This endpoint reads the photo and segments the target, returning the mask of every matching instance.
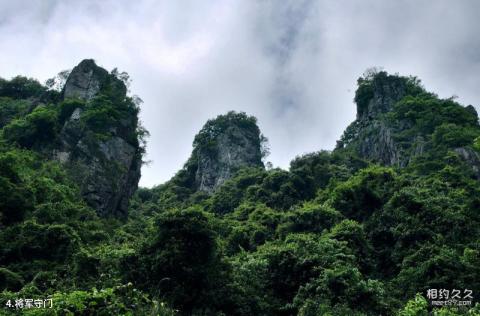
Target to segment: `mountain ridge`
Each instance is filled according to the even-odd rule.
[[[7,303],[24,296],[53,299],[51,315],[226,315],[239,316],[262,315],[308,316],[319,315],[427,315],[432,312],[448,316],[479,314],[480,305],[458,306],[431,307],[432,291],[459,289],[479,294],[480,222],[480,183],[478,175],[480,158],[480,129],[477,112],[470,106],[464,107],[452,99],[441,99],[425,90],[417,79],[373,71],[360,78],[355,98],[358,115],[331,152],[322,150],[293,158],[289,170],[265,167],[262,160],[268,148],[253,116],[232,111],[206,122],[193,141],[192,154],[181,169],[167,182],[150,189],[136,187],[147,133],[138,122],[139,104],[126,94],[125,75],[101,69],[88,59],[71,72],[62,91],[52,90],[32,79],[21,77],[0,81],[0,287],[0,302],[7,302],[0,315],[16,313]]]

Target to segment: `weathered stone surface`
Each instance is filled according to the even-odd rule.
[[[265,139],[261,134],[254,117],[250,117],[243,113],[237,113],[232,111],[225,115],[221,115],[214,119],[208,121],[195,137],[192,154],[182,170],[168,182],[181,187],[185,187],[194,192],[202,191],[208,194],[212,193],[227,180],[233,176],[235,172],[244,167],[257,167],[264,168],[262,160],[262,144]]]
[[[466,163],[471,167],[477,178],[478,179],[480,180],[480,154],[471,148],[467,147],[458,147],[460,148],[455,148],[454,151],[459,154],[460,157],[465,160]]]
[[[222,133],[215,138],[215,148],[207,150],[201,149],[196,152],[196,157],[198,164],[195,179],[199,190],[211,193],[228,179],[232,177],[233,173],[241,167],[254,166],[263,167],[261,156],[259,136],[255,131],[246,130],[236,125],[231,125]]]
[[[63,92],[64,98],[79,98],[88,101],[95,97],[100,90],[104,89],[110,84],[121,95],[126,95],[126,88],[122,81],[118,80],[111,80],[109,74],[105,69],[98,67],[92,59],[85,59],[72,70],[65,84]]]
[[[137,117],[126,119],[109,128],[109,135],[105,137],[98,137],[81,120],[83,112],[82,108],[76,108],[64,125],[59,136],[59,144],[53,155],[59,161],[64,164],[75,182],[79,184],[82,194],[89,205],[96,209],[98,214],[102,216],[126,216],[128,208],[128,201],[137,188],[140,177],[141,157],[138,145],[129,143],[128,136],[135,132]],[[64,89],[64,98],[79,98],[89,102],[99,93],[106,89],[114,92],[115,97],[121,100],[126,98],[126,90],[123,82],[111,75],[104,69],[96,66],[93,60],[84,60],[71,72]]]
[[[92,99],[100,90],[101,82],[105,80],[109,73],[104,69],[97,67],[93,60],[87,60],[82,61],[79,65],[74,68],[70,74],[65,84],[63,94],[64,98],[78,98],[86,100]]]
[[[385,72],[380,72],[372,77],[359,80],[359,87],[356,93],[355,100],[357,104],[357,119],[348,126],[341,139],[337,144],[337,150],[346,148],[352,151],[362,158],[388,166],[405,167],[417,157],[422,155],[432,147],[432,136],[433,130],[428,132],[415,129],[416,122],[405,118],[399,119],[397,115],[390,115],[396,104],[406,96],[414,96],[419,94],[428,93],[410,78],[389,75]],[[478,153],[468,147],[450,148],[469,164],[480,179],[480,161]],[[474,117],[478,117],[477,112],[472,105],[463,108]],[[411,107],[415,112],[415,106]],[[439,126],[442,122],[436,122]]]
[[[385,165],[396,166],[405,166],[412,157],[404,157],[401,149],[395,141],[393,137],[396,131],[393,126],[382,118],[382,114],[389,112],[394,106],[396,102],[402,99],[406,93],[406,86],[405,81],[398,77],[381,74],[372,79],[368,86],[358,87],[363,90],[361,100],[357,100],[357,118],[345,131],[342,141],[338,142],[338,147],[354,147],[359,156],[366,159],[378,162]],[[423,148],[419,148],[415,151],[420,152]]]
[[[406,96],[407,92],[407,79],[403,77],[389,75],[385,72],[381,72],[366,80],[359,80],[359,87],[356,93],[355,99],[357,107],[357,116],[355,121],[347,127],[341,141],[337,142],[337,149],[348,147],[352,148],[360,157],[386,165],[393,166],[405,166],[415,156],[423,152],[423,144],[422,139],[412,139],[416,147],[413,151],[406,154],[404,150],[395,140],[394,136],[400,129],[409,128],[401,125],[405,122],[397,122],[394,124],[385,119],[384,115],[392,110],[397,102]]]
[[[70,170],[73,178],[81,187],[82,193],[88,204],[95,208],[100,215],[105,216],[111,215],[120,216],[126,215],[128,206],[128,200],[136,189],[140,176],[140,163],[136,156],[136,149],[119,137],[114,137],[106,141],[98,142],[99,151],[97,152],[80,140],[76,145],[69,149],[74,153],[66,163],[65,163]]]
[[[371,160],[375,160],[385,165],[394,165],[398,166],[402,164],[397,146],[392,137],[392,131],[383,121],[372,121],[370,125],[364,129],[363,140],[359,144],[359,153],[361,157]]]
[[[393,122],[385,118],[385,114],[389,112],[394,108],[395,104],[407,95],[407,78],[403,77],[389,75],[385,72],[381,72],[370,78],[368,82],[362,81],[359,82],[359,87],[356,93],[357,113],[357,118],[345,131],[341,141],[338,142],[337,148],[343,148],[348,147],[353,149],[362,158],[380,163],[384,165],[393,166],[404,167],[416,157],[424,153],[425,145],[425,139],[420,135],[415,135],[410,139],[411,143],[405,149],[405,143],[399,144],[393,135],[398,135],[398,133],[411,127],[408,122],[400,121]]]
[[[357,103],[357,120],[367,120],[376,118],[379,114],[387,112],[391,110],[395,103],[404,97],[406,93],[406,86],[405,81],[400,78],[392,76],[385,77],[383,76],[376,76],[372,82],[372,95],[366,106],[360,107]]]

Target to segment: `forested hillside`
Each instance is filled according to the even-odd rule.
[[[442,99],[425,89],[417,78],[392,75],[379,70],[360,77],[354,98],[357,108],[357,119],[348,126],[333,152],[324,150],[295,157],[288,170],[264,167],[268,150],[267,140],[258,127],[256,118],[241,112],[230,112],[209,120],[194,138],[191,156],[171,180],[152,188],[137,188],[147,132],[139,122],[140,101],[127,93],[128,75],[98,67],[93,60],[85,60],[65,75],[59,89],[22,76],[0,82],[0,315],[300,315],[304,316],[323,315],[480,315],[480,305],[475,306],[480,292],[480,124],[474,107],[458,104],[454,98]],[[459,301],[471,301],[471,306],[432,307],[432,290],[460,291]],[[27,298],[52,303],[52,308],[25,307]]]

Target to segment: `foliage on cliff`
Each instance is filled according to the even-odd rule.
[[[125,111],[135,111],[135,107],[116,108],[100,97],[88,102],[79,100],[51,101],[41,105],[36,98],[47,90],[25,81],[32,86],[19,89],[22,99],[11,93],[0,97],[0,112],[4,113],[0,145],[0,273],[0,302],[20,297],[53,298],[54,306],[50,314],[150,315],[429,315],[477,315],[479,306],[432,308],[426,299],[427,289],[472,289],[475,303],[480,292],[480,183],[478,177],[480,150],[480,129],[476,112],[472,107],[464,107],[451,99],[441,99],[422,88],[417,80],[381,73],[361,79],[357,100],[362,112],[342,144],[334,152],[321,151],[300,156],[293,160],[288,171],[277,168],[266,170],[261,163],[236,167],[214,191],[203,192],[198,185],[199,160],[189,160],[171,181],[152,189],[140,188],[131,200],[128,219],[101,218],[85,203],[78,186],[67,174],[62,164],[45,156],[43,150],[49,146],[63,124],[77,108],[84,109],[79,123],[88,125],[101,137],[109,137],[107,125],[118,123]],[[245,139],[253,139],[260,146],[261,138],[255,119],[240,113],[230,113],[208,122],[194,142],[194,153],[209,147],[222,155],[218,142],[229,141],[229,153],[245,147]],[[394,152],[379,152],[369,137],[380,129]],[[232,135],[238,135],[240,142],[231,145]],[[390,163],[387,153],[402,163]]]

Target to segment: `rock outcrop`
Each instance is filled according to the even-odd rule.
[[[115,91],[121,96],[126,96],[126,88],[122,81],[112,77],[105,69],[98,67],[92,59],[85,59],[78,64],[72,71],[66,81],[63,91],[63,98],[79,98],[87,101],[92,99],[102,90],[109,88]]]
[[[371,160],[378,161],[385,165],[400,165],[402,162],[397,145],[392,138],[392,130],[385,122],[379,121],[372,121],[369,125],[365,126],[363,132],[365,136],[362,142],[359,143],[358,150],[361,157]]]
[[[382,115],[391,111],[394,105],[406,95],[407,91],[407,82],[406,78],[388,75],[384,72],[380,72],[368,80],[359,80],[359,86],[356,92],[355,100],[357,107],[357,118],[346,130],[342,138],[337,147],[353,147],[359,156],[365,159],[380,162],[381,164],[393,166],[402,166],[408,163],[411,157],[403,157],[400,149],[398,145],[392,137],[396,131],[393,126],[383,119]]]
[[[459,148],[455,148],[454,151],[471,167],[477,179],[480,180],[480,154],[471,148],[467,147],[461,147]]]
[[[474,130],[479,128],[477,112],[473,106],[464,107],[450,99],[440,99],[435,94],[429,93],[422,87],[416,78],[390,75],[382,71],[359,79],[355,99],[357,107],[357,119],[348,126],[337,146],[336,150],[349,150],[360,157],[374,162],[389,166],[405,167],[418,157],[433,151],[442,152],[451,151],[456,152],[472,169],[480,179],[480,158],[477,152],[471,148],[473,139],[467,140],[471,136],[456,134],[452,131],[457,129]]]
[[[383,73],[380,73],[373,77],[368,84],[363,84],[361,83],[356,95],[357,109],[357,120],[371,120],[377,118],[380,114],[388,112],[392,109],[394,104],[403,98],[406,94],[406,81],[404,78],[396,76],[389,76]]]
[[[208,121],[196,136],[193,144],[194,148],[191,156],[186,165],[191,174],[190,175],[195,190],[208,193],[212,193],[238,170],[243,167],[257,167],[264,168],[262,160],[262,144],[263,138],[257,125],[255,117],[250,117],[243,113],[228,112],[228,114],[219,116],[215,119]]]
[[[59,143],[54,153],[54,157],[65,165],[71,176],[79,185],[83,196],[89,205],[96,209],[98,214],[102,216],[126,216],[128,207],[128,201],[137,188],[140,175],[141,159],[142,155],[136,134],[138,119],[134,111],[125,111],[125,107],[132,106],[126,98],[126,88],[123,82],[96,65],[93,60],[85,60],[73,69],[66,82],[63,92],[64,100],[73,99],[81,100],[65,122],[59,136]],[[113,105],[115,115],[107,113],[105,118],[112,120],[107,126],[93,126],[89,123],[94,115],[89,106],[95,99],[99,94],[106,95],[106,102]],[[96,107],[103,107],[100,102]]]

